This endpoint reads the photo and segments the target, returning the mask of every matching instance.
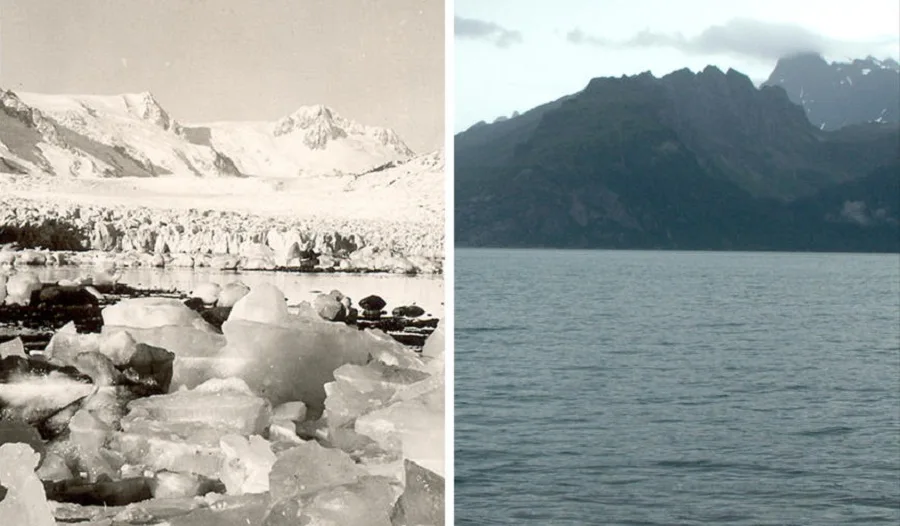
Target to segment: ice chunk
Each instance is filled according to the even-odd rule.
[[[10,356],[14,356],[27,357],[22,339],[18,337],[12,340],[0,343],[0,359]]]
[[[54,334],[44,351],[44,356],[49,359],[61,364],[68,365],[74,365],[74,361],[77,355],[89,352],[98,352],[100,348],[100,335],[95,333],[87,334],[79,334],[74,331],[60,330]]]
[[[132,336],[126,330],[119,330],[117,331],[106,332],[101,335],[99,343],[99,352],[110,358],[115,365],[120,366],[127,364],[136,351],[137,344]]]
[[[201,491],[205,485],[203,479],[197,475],[189,473],[182,473],[167,471],[161,471],[156,473],[150,485],[152,494],[154,498],[168,498],[193,497],[201,494]]]
[[[136,418],[146,418],[170,424],[187,423],[214,427],[223,431],[244,435],[261,434],[270,423],[271,407],[266,400],[252,394],[244,382],[236,379],[213,380],[192,390],[181,390],[170,394],[153,396],[132,401],[128,406],[131,411],[122,422],[124,428]]]
[[[423,380],[429,376],[425,372],[412,369],[404,369],[392,366],[387,366],[379,362],[373,362],[365,366],[353,365],[345,365],[334,371],[335,382],[326,384],[325,415],[329,426],[337,427],[350,423],[360,416],[382,406],[389,401],[400,387]]]
[[[206,305],[216,303],[220,295],[221,287],[215,283],[208,282],[201,284],[194,288],[190,295],[191,297],[200,298]]]
[[[58,481],[70,479],[73,475],[68,467],[64,458],[57,453],[50,452],[45,455],[37,472],[38,477],[42,480],[47,481]]]
[[[284,526],[301,524],[318,525],[348,525],[391,526],[390,513],[393,501],[391,488],[386,480],[380,477],[364,477],[356,483],[326,488],[312,495],[305,495],[298,498],[280,502],[273,507],[265,523],[268,526]]]
[[[276,287],[269,284],[262,284],[253,287],[250,292],[235,303],[228,320],[240,320],[275,325],[282,325],[288,322],[289,316],[285,295]]]
[[[402,392],[395,396],[395,400],[387,406],[362,416],[356,420],[355,430],[359,433],[369,436],[387,450],[401,450],[404,458],[412,460],[424,467],[443,476],[444,468],[444,387],[442,382],[419,382],[429,389],[418,393],[413,386],[408,393]]]
[[[5,302],[10,305],[15,304],[26,306],[30,304],[31,300],[32,292],[39,290],[42,285],[40,279],[32,272],[19,272],[7,278]]]
[[[279,454],[269,476],[269,485],[272,502],[315,493],[326,488],[357,482],[360,477],[366,475],[365,471],[354,462],[347,453],[337,449],[328,449],[311,440]]]
[[[217,302],[217,306],[222,307],[233,307],[235,303],[249,293],[250,289],[247,286],[240,282],[233,282],[224,286],[219,293]]]
[[[279,326],[231,318],[223,324],[223,331],[228,343],[220,354],[220,365],[226,369],[219,372],[243,378],[254,391],[267,398],[275,405],[290,401],[303,401],[314,416],[321,414],[325,397],[324,384],[332,380],[334,370],[346,363],[366,364],[369,351],[375,342],[367,333],[345,325],[329,323],[319,319],[292,317],[290,326]]]
[[[431,525],[442,526],[444,522],[445,482],[444,478],[406,459],[405,464],[405,489],[395,505],[392,515],[392,523],[396,526]]]
[[[0,420],[19,420],[34,425],[39,425],[73,403],[82,399],[93,392],[95,388],[88,376],[82,374],[72,367],[61,367],[34,359],[28,359],[17,356],[9,356],[0,360]]]
[[[111,458],[103,453],[103,448],[112,432],[111,428],[88,411],[81,409],[73,416],[69,423],[69,434],[64,448],[68,454],[67,458],[73,461],[79,472],[86,475],[88,481],[98,481],[104,476],[112,478],[116,476],[120,466],[114,464]]]
[[[102,310],[103,321],[105,326],[134,328],[139,329],[150,329],[167,326],[193,327],[202,328],[205,323],[200,315],[186,306],[180,300],[169,298],[153,297],[125,299]]]
[[[227,435],[221,439],[220,444],[226,460],[222,468],[220,478],[225,485],[228,494],[235,495],[258,493],[266,493],[269,489],[269,475],[276,461],[276,457],[266,440],[259,436],[253,435],[248,439],[238,435]]]
[[[5,487],[7,491],[6,496],[0,502],[0,515],[5,525],[55,526],[56,522],[46,497],[43,485],[35,473],[40,457],[27,444],[17,443],[0,444],[0,486]]]
[[[302,402],[297,401],[293,402],[286,402],[274,408],[272,414],[272,421],[291,421],[297,423],[304,421],[306,419],[307,411],[306,405]]]

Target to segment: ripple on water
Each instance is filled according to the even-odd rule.
[[[900,266],[895,255],[742,254],[567,251],[458,250],[456,268],[455,424],[456,428],[456,524],[640,524],[827,525],[900,523],[900,332],[895,320],[900,308]],[[485,298],[503,298],[503,308]]]

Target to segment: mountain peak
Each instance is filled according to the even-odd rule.
[[[145,91],[138,93],[125,93],[121,97],[128,111],[142,119],[152,122],[165,130],[173,131],[177,133],[180,131],[180,125],[173,120],[155,97],[150,91]]]

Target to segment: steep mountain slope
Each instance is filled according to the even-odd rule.
[[[186,129],[186,136],[196,143],[211,146],[231,157],[243,173],[254,175],[317,175],[339,173],[357,174],[394,160],[408,159],[414,154],[392,130],[362,125],[342,117],[325,105],[302,107],[293,113],[275,122],[223,122],[192,126]]]
[[[803,235],[780,235],[792,217],[786,202],[855,180],[897,159],[897,127],[876,124],[829,134],[810,125],[800,107],[791,103],[782,89],[769,87],[757,91],[747,77],[737,72],[709,68],[697,74],[682,70],[658,79],[647,73],[633,77],[593,79],[583,91],[539,109],[493,125],[481,125],[456,136],[456,240],[463,245],[713,249],[802,248]]]
[[[109,96],[83,95],[49,95],[29,93],[18,94],[21,101],[55,122],[59,137],[66,143],[94,157],[105,161],[115,169],[104,172],[104,176],[134,176],[191,175],[207,177],[241,176],[230,159],[211,147],[194,145],[186,140],[178,123],[173,120],[148,91],[144,93]]]
[[[891,59],[881,61],[871,57],[844,62],[827,63],[822,56],[814,53],[806,53],[783,58],[777,64],[765,85],[782,87],[793,102],[803,106],[811,123],[820,129],[833,130],[849,125],[869,122],[900,123],[900,64]]]

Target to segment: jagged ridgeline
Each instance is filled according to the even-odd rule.
[[[765,85],[757,89],[745,74],[710,67],[696,74],[686,69],[658,78],[646,73],[631,77],[593,79],[584,90],[505,120],[478,124],[456,136],[456,240],[461,246],[591,247],[596,248],[900,251],[900,171],[898,126],[888,118],[890,111],[833,131],[809,121],[806,108],[793,102],[782,87]],[[897,106],[898,91],[876,104]]]
[[[1,91],[0,96],[2,107],[0,133],[0,170],[9,173],[43,173],[55,175],[118,177],[130,176],[149,177],[174,174],[213,177],[256,175],[287,175],[343,173],[360,173],[392,161],[409,159],[414,154],[392,130],[363,125],[342,117],[329,108],[321,105],[303,107],[276,122],[226,122],[186,125],[173,120],[150,92],[112,96],[78,95],[49,95]]]

